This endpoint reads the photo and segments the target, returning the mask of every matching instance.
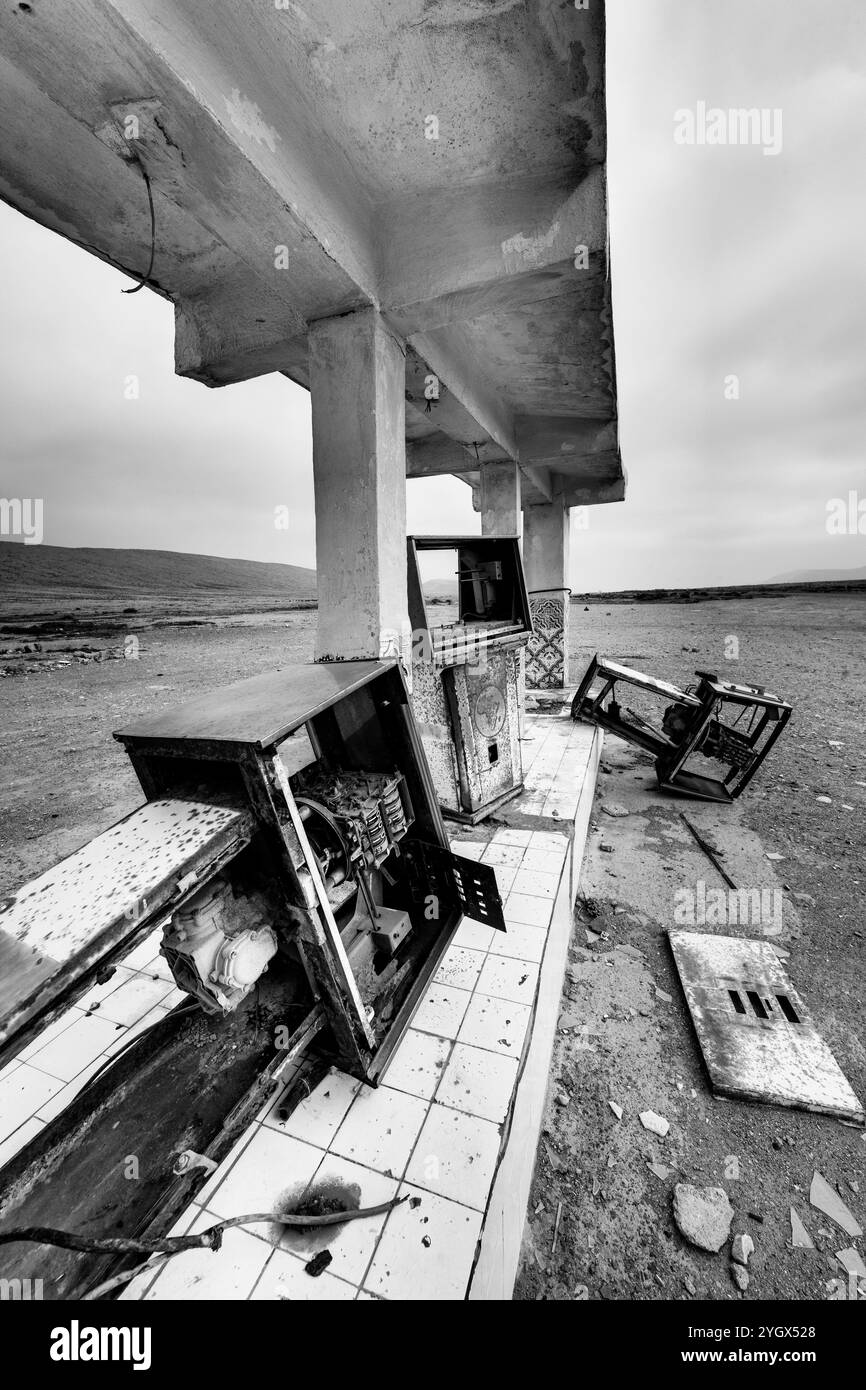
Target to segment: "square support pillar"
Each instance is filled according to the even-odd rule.
[[[405,410],[405,359],[402,347],[374,309],[365,309],[337,318],[314,322],[309,329],[309,363],[312,415],[318,594],[317,660],[353,660],[402,655],[408,670],[410,635],[407,600]]]
[[[480,506],[482,535],[494,537],[520,536],[521,485],[518,465],[510,460],[500,462],[482,462],[480,468]]]
[[[524,510],[523,553],[531,615],[535,631],[527,650],[526,685],[532,689],[558,689],[568,685],[570,590],[568,580],[570,513],[558,500],[548,504],[526,506]]]
[[[482,462],[480,469],[480,507],[482,535],[497,537],[519,536],[521,531],[521,485],[519,465],[511,460],[495,462]],[[525,735],[526,649],[522,648],[519,653],[518,686],[518,702],[520,737]]]

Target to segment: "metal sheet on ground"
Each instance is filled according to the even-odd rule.
[[[727,1096],[804,1109],[848,1119],[864,1121],[864,1109],[848,1083],[769,942],[685,931],[668,931],[671,948],[714,1092]]]

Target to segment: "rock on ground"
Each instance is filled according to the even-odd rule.
[[[713,1187],[699,1188],[690,1184],[678,1183],[674,1189],[673,1215],[678,1228],[687,1240],[698,1247],[716,1254],[728,1240],[734,1213],[726,1192],[721,1188]]]

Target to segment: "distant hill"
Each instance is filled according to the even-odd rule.
[[[866,580],[866,566],[855,569],[835,570],[807,570],[794,572],[774,577],[769,583],[798,583],[860,581]]]
[[[281,600],[316,599],[316,572],[306,567],[157,550],[78,548],[0,542],[0,593],[5,597],[49,598],[73,593],[95,599],[202,599],[232,596]]]

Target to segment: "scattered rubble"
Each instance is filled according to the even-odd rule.
[[[853,1274],[859,1277],[866,1278],[866,1266],[859,1252],[852,1246],[836,1253],[836,1257],[848,1274]]]
[[[738,1289],[742,1292],[745,1292],[749,1285],[750,1279],[747,1271],[741,1264],[732,1263],[731,1268],[731,1276]]]
[[[663,1138],[668,1134],[670,1127],[670,1122],[650,1109],[639,1114],[639,1118],[644,1128],[657,1135]]]
[[[750,1255],[753,1253],[755,1248],[754,1243],[750,1235],[742,1233],[737,1235],[733,1238],[731,1256],[734,1262],[743,1266],[747,1266]]]
[[[814,1249],[814,1244],[808,1232],[795,1209],[791,1206],[790,1211],[791,1233],[791,1244],[793,1248],[799,1248]]]
[[[711,1253],[717,1253],[727,1242],[734,1213],[727,1194],[722,1188],[715,1187],[699,1188],[689,1184],[677,1183],[674,1188],[673,1211],[674,1219],[681,1234],[692,1244]]]
[[[621,1120],[624,1112],[622,1107],[613,1101],[608,1101],[610,1108],[618,1120]]]
[[[814,1171],[809,1196],[810,1204],[828,1216],[848,1234],[854,1237],[862,1236],[863,1230],[841,1198],[820,1173]]]
[[[615,818],[623,818],[629,815],[628,809],[619,803],[604,803],[601,808],[604,813],[610,817]]]

